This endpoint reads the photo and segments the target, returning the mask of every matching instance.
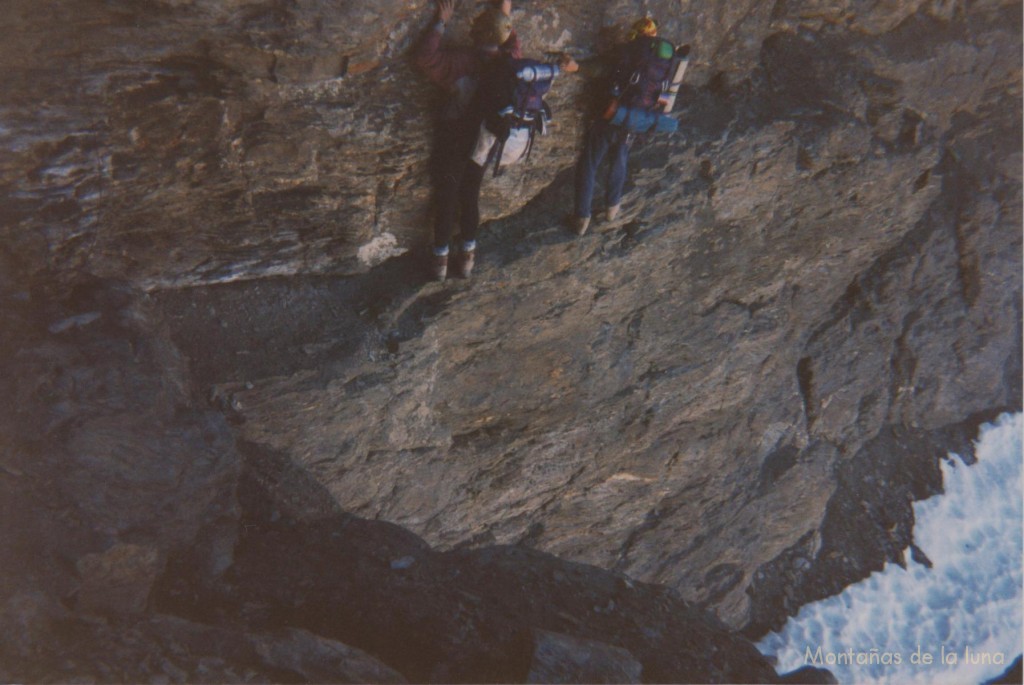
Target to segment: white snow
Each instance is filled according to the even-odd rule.
[[[779,632],[768,635],[757,645],[763,653],[776,656],[782,673],[811,664],[832,670],[841,683],[980,683],[1002,674],[1022,651],[1022,559],[1021,414],[1004,414],[993,424],[983,425],[976,446],[977,463],[967,467],[955,454],[942,464],[945,493],[915,504],[914,541],[933,563],[931,570],[911,560],[906,552],[907,570],[892,564],[837,596],[803,607]]]

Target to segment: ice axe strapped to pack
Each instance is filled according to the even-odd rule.
[[[664,113],[668,113],[672,111],[682,83],[689,60],[690,45],[686,44],[675,49],[672,66],[670,70],[671,77],[669,81],[662,91],[662,95],[659,98],[659,103]]]

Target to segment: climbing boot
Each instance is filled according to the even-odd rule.
[[[431,275],[435,281],[444,281],[447,275],[448,261],[448,254],[443,254],[441,255],[434,253],[431,258]]]
[[[621,208],[621,203],[607,207],[607,221],[611,222],[615,220],[619,213]]]
[[[576,216],[573,221],[573,229],[577,236],[582,236],[586,233],[590,223],[590,217],[582,217]]]
[[[475,250],[465,250],[460,253],[459,264],[459,273],[462,278],[466,279],[470,278],[472,272],[474,267],[475,259]]]

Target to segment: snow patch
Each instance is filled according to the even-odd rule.
[[[1002,674],[1022,651],[1022,529],[1021,449],[1022,414],[1004,414],[993,424],[983,425],[976,447],[977,463],[969,467],[953,455],[942,464],[945,493],[914,504],[914,541],[933,563],[932,569],[907,559],[907,569],[891,564],[839,595],[806,606],[778,632],[767,636],[757,645],[764,654],[776,656],[780,674],[808,665],[827,668],[843,683],[980,683]]]

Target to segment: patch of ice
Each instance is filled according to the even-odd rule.
[[[1022,651],[1022,533],[1021,444],[1022,414],[1006,415],[981,429],[976,451],[978,462],[970,467],[954,457],[942,464],[945,493],[915,504],[915,541],[934,564],[930,569],[908,560],[907,569],[892,564],[836,596],[803,607],[781,632],[767,635],[758,646],[763,653],[777,656],[779,672],[787,672],[810,664],[830,669],[842,683],[980,683],[1003,673]]]

